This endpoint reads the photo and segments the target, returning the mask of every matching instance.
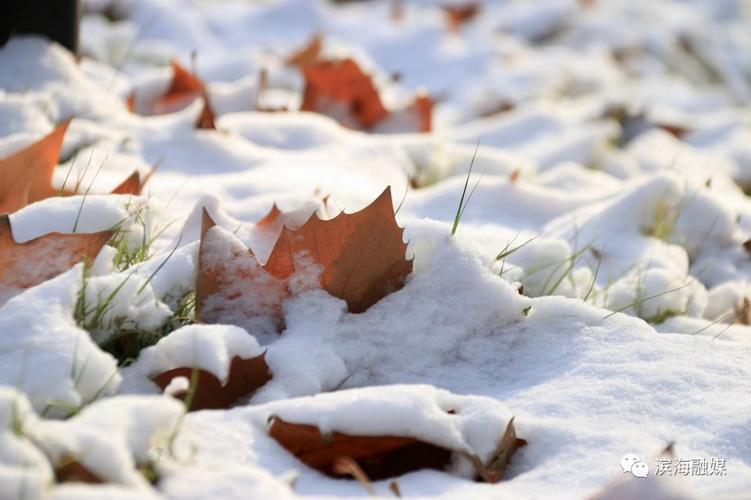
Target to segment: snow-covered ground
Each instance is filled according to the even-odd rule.
[[[359,436],[408,436],[453,451],[446,470],[420,470],[371,484],[379,495],[389,496],[392,479],[404,497],[513,498],[747,498],[751,486],[751,243],[751,133],[751,3],[744,0],[485,0],[475,17],[450,30],[442,6],[474,3],[421,0],[332,3],[322,0],[87,0],[82,20],[81,60],[38,37],[16,37],[0,50],[0,158],[12,156],[72,117],[52,183],[59,188],[75,177],[80,195],[40,200],[8,215],[14,243],[25,244],[50,233],[117,232],[90,267],[79,264],[31,288],[8,279],[12,262],[0,237],[0,498],[55,499],[355,497],[369,495],[362,482],[328,477],[302,463],[270,436],[273,418]],[[250,264],[233,262],[244,302],[192,323],[203,209],[212,216],[227,254],[211,254],[225,264],[249,248],[265,262],[282,225],[257,224],[276,203],[289,227],[301,224],[315,211],[323,218],[364,209],[389,187],[413,268],[404,285],[359,314],[302,275],[276,296],[259,299],[242,279]],[[333,106],[328,115],[300,111],[306,81],[288,59],[320,34],[323,59],[353,58],[373,79],[390,117],[363,131]],[[154,378],[173,369],[194,368],[227,382],[237,359],[264,361],[271,380],[230,408],[187,412],[176,398],[191,384],[186,377],[174,377],[164,392]],[[202,79],[216,116],[216,129],[197,129],[201,98],[162,114],[150,114],[171,83],[173,59]],[[467,456],[489,459],[512,416],[517,436],[525,440],[497,485],[475,481]],[[657,474],[660,453],[671,442],[676,462],[722,464],[712,470]],[[144,175],[157,164],[157,170],[140,196],[105,195],[135,170]],[[410,103],[426,93],[435,101],[431,132],[421,134]],[[621,470],[625,454],[635,454],[650,467],[647,479]],[[21,264],[27,276],[38,276],[56,256],[51,251]],[[105,484],[71,481],[70,462]],[[451,234],[464,187],[472,194]]]

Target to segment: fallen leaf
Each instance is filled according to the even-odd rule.
[[[24,149],[0,161],[0,213],[12,213],[32,203],[56,196],[68,196],[76,194],[74,190],[55,188],[52,183],[54,172],[59,160],[64,137],[71,120],[68,120],[54,129],[51,133]],[[141,179],[141,175],[136,171],[111,192],[113,194],[127,194],[140,195],[143,186],[154,172],[154,169]]]
[[[342,476],[362,471],[368,479],[379,480],[402,475],[416,470],[427,469],[444,470],[451,462],[455,451],[411,437],[389,435],[377,436],[359,436],[336,432],[324,435],[316,425],[288,422],[273,415],[270,419],[269,434],[282,446],[308,466],[330,476]],[[457,452],[468,458],[475,468],[478,478],[486,482],[495,483],[501,480],[508,464],[517,449],[526,445],[526,441],[516,437],[512,418],[509,422],[495,452],[484,465],[477,456],[470,456],[463,452]],[[357,467],[343,467],[350,459]]]
[[[111,194],[128,194],[138,196],[142,193],[144,186],[155,172],[155,167],[146,174],[143,177],[138,170],[132,174],[112,191]]]
[[[461,27],[461,26],[475,18],[480,13],[480,2],[469,2],[459,5],[446,5],[442,6],[449,30],[454,31],[458,31]]]
[[[751,302],[748,297],[743,297],[739,304],[736,305],[734,309],[735,321],[739,324],[749,326],[747,325],[751,325]]]
[[[256,223],[256,225],[261,227],[270,225],[277,221],[283,214],[281,210],[277,206],[275,202],[269,212],[269,213]]]
[[[126,98],[126,108],[132,113],[136,113],[137,107],[137,103],[135,91]]]
[[[298,51],[295,52],[285,59],[285,64],[289,66],[294,66],[302,69],[312,65],[318,62],[323,48],[323,37],[318,33],[316,33],[307,45]]]
[[[189,410],[215,409],[228,408],[239,400],[252,394],[259,388],[266,384],[272,377],[265,359],[265,353],[254,358],[245,359],[235,356],[231,361],[227,379],[224,384],[214,375],[206,371],[197,369],[196,384]],[[179,367],[167,371],[156,376],[152,379],[163,391],[174,378],[181,377],[193,380],[194,369],[190,367]],[[185,399],[187,392],[177,392],[174,396],[180,399]]]
[[[413,105],[420,119],[420,132],[428,132],[432,131],[432,119],[434,104],[434,102],[426,92],[417,96]]]
[[[337,109],[343,106],[351,119],[364,128],[370,128],[388,116],[389,112],[384,106],[370,75],[365,74],[356,62],[350,58],[339,61],[320,61],[303,69],[306,84],[301,109],[305,111],[313,111],[333,115],[336,119]]]
[[[52,186],[52,178],[59,159],[64,137],[70,123],[69,119],[55,128],[51,133],[24,149],[0,161],[0,213],[12,213],[31,203],[60,194],[59,190],[55,190]]]
[[[172,61],[171,65],[173,73],[170,86],[162,97],[158,99],[151,110],[151,114],[163,114],[175,112],[185,108],[197,99],[202,99],[204,103],[202,111],[196,123],[196,128],[203,129],[215,129],[215,114],[211,105],[207,89],[203,81],[186,69],[176,61]]]
[[[390,18],[392,22],[400,22],[404,20],[405,14],[404,4],[403,0],[392,0],[390,6]]]
[[[95,233],[74,234],[50,233],[24,243],[18,243],[13,239],[10,221],[8,215],[0,215],[0,284],[13,288],[29,288],[57,276],[83,261],[92,262],[113,234],[113,230]]]
[[[75,459],[69,457],[63,459],[59,465],[54,469],[56,483],[68,483],[75,482],[91,484],[102,484],[106,482],[104,481]]]
[[[442,470],[451,463],[452,451],[411,437],[387,436],[356,436],[335,432],[329,435],[322,434],[317,426],[287,422],[277,417],[271,417],[269,433],[277,442],[308,466],[330,476],[341,477],[341,470],[336,468],[337,460],[343,457],[353,459],[369,479],[378,480],[401,475],[415,470],[430,469]]]
[[[501,439],[494,453],[485,465],[478,469],[478,475],[485,481],[491,483],[496,483],[501,480],[512,457],[518,448],[526,446],[526,440],[520,439],[516,436],[516,432],[513,423],[515,418],[511,418]]]
[[[404,230],[396,224],[390,189],[388,187],[375,201],[361,211],[351,214],[341,213],[332,219],[323,221],[314,213],[298,228],[283,227],[265,264],[261,265],[251,250],[247,249],[248,265],[243,267],[244,276],[237,276],[226,270],[234,267],[212,267],[207,258],[209,246],[217,244],[209,230],[216,225],[205,210],[203,216],[197,280],[197,316],[201,321],[218,322],[223,320],[222,312],[207,312],[206,303],[211,297],[228,289],[239,280],[245,280],[254,285],[248,290],[233,293],[229,300],[236,300],[236,293],[252,293],[260,298],[262,311],[276,315],[281,324],[281,303],[289,293],[289,289],[280,289],[302,265],[311,263],[320,268],[319,284],[322,288],[334,296],[346,301],[350,312],[357,313],[362,312],[388,294],[402,287],[406,276],[412,269],[412,261],[405,258],[407,247],[402,238]],[[260,222],[268,224],[280,215],[273,210]]]

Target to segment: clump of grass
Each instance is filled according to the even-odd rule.
[[[134,225],[141,226],[141,240],[135,246],[130,235],[130,230],[122,228],[122,225],[125,220],[119,222],[114,228],[115,234],[108,244],[116,250],[113,260],[114,267],[119,271],[123,271],[135,265],[146,261],[153,256],[152,249],[153,244],[175,221],[170,221],[162,227],[151,231],[146,215],[147,206],[140,206],[133,214],[128,216],[134,218]],[[130,207],[130,199],[125,207],[127,211]]]
[[[115,357],[118,361],[119,366],[126,366],[135,361],[142,350],[155,344],[161,339],[173,331],[183,326],[195,323],[195,291],[190,291],[180,300],[174,314],[159,328],[151,330],[135,329],[119,329],[101,348]]]
[[[136,272],[135,268],[124,277],[120,283],[111,290],[107,296],[93,303],[88,302],[86,294],[90,279],[90,266],[86,265],[82,277],[82,283],[74,311],[74,318],[79,326],[91,333],[107,330],[114,331],[107,341],[100,346],[116,358],[120,367],[129,364],[138,357],[141,350],[154,344],[172,331],[185,325],[195,323],[195,291],[186,292],[177,302],[174,314],[157,329],[135,329],[125,325],[129,318],[117,318],[106,320],[107,314],[114,306],[116,298]],[[143,282],[135,294],[140,295],[173,256],[182,241],[182,235],[175,246],[166,257]],[[151,240],[144,239],[137,254],[128,254],[127,258],[120,262],[129,262],[131,266],[139,258],[147,259]]]
[[[681,204],[673,205],[662,199],[656,203],[653,224],[645,232],[647,236],[651,236],[664,241],[668,241],[671,236],[674,232],[682,210]]]

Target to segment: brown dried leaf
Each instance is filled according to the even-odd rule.
[[[294,271],[294,257],[301,253],[310,255],[323,269],[321,280],[322,287],[331,294],[346,301],[350,312],[358,313],[364,311],[389,293],[402,287],[405,277],[412,271],[412,261],[405,258],[407,247],[402,238],[403,230],[396,223],[391,195],[390,186],[370,205],[361,211],[351,214],[342,213],[330,220],[323,221],[314,214],[303,226],[295,230],[284,227],[264,268],[278,278],[289,277]]]
[[[388,116],[389,112],[384,106],[370,75],[365,74],[356,62],[350,58],[339,61],[320,61],[303,69],[304,76],[306,83],[301,110],[306,111],[315,111],[320,113],[329,114],[333,105],[344,106],[351,118],[364,128],[370,128]]]
[[[739,304],[736,305],[734,309],[735,319],[736,322],[742,325],[751,325],[751,302],[748,297],[743,297]]]
[[[491,483],[495,483],[501,480],[510,461],[516,450],[520,447],[526,446],[527,442],[525,440],[517,438],[513,423],[515,418],[511,418],[494,454],[483,468],[480,475],[484,481]]]
[[[204,106],[196,124],[196,128],[203,129],[215,129],[215,114],[209,100],[208,92],[204,82],[186,69],[176,61],[172,61],[171,65],[173,74],[170,86],[163,96],[154,104],[151,114],[164,114],[174,112],[183,109],[199,98],[203,100]]]
[[[480,2],[470,2],[460,5],[446,5],[442,6],[449,30],[454,31],[458,31],[461,27],[461,26],[475,18],[479,13],[481,9]]]
[[[1,215],[0,220],[0,284],[14,288],[29,288],[54,277],[68,270],[78,263],[85,261],[92,262],[112,235],[112,230],[95,233],[73,234],[50,233],[19,245],[13,238],[10,221],[8,215]]]
[[[70,458],[64,458],[61,462],[55,469],[55,478],[57,483],[68,483],[75,482],[91,484],[104,484],[104,481],[75,459],[68,457]]]
[[[70,123],[69,119],[57,127],[49,134],[26,148],[0,161],[0,213],[12,213],[29,204],[59,194],[59,190],[55,190],[52,186],[52,178],[59,159],[64,137]]]
[[[263,266],[257,266],[258,272],[264,272],[279,280],[288,280],[296,270],[296,258],[307,257],[321,267],[320,283],[322,288],[334,296],[346,300],[350,312],[357,313],[362,312],[388,294],[402,287],[406,276],[412,269],[412,261],[404,259],[407,247],[402,238],[403,230],[397,225],[394,214],[390,188],[387,188],[375,201],[361,211],[351,214],[341,213],[333,219],[322,221],[315,213],[298,229],[283,227],[267,261]],[[223,275],[207,265],[204,257],[207,231],[216,224],[204,210],[197,280],[197,317],[202,320],[216,320],[216,318],[206,318],[203,309],[206,299],[219,291],[223,284],[230,283],[244,277]],[[273,212],[263,219],[268,222],[279,215]],[[279,297],[276,309],[281,314],[281,300],[285,297]],[[254,289],[254,293],[263,294],[263,289]],[[249,248],[248,257],[255,258],[253,253]]]
[[[53,187],[52,182],[54,171],[59,159],[64,137],[71,120],[68,120],[54,129],[51,133],[24,149],[7,158],[0,161],[0,213],[12,213],[32,203],[56,196],[68,196],[76,194],[75,190],[61,189]],[[116,188],[111,194],[127,194],[140,195],[143,186],[154,172],[154,169],[141,180],[139,172],[133,174]]]
[[[112,191],[111,194],[128,194],[138,196],[141,194],[145,185],[150,179],[156,171],[156,166],[142,177],[139,171],[136,171],[132,174]]]
[[[302,69],[312,65],[318,62],[323,48],[323,38],[320,33],[316,33],[307,45],[298,51],[286,58],[285,64],[289,66],[295,66]]]
[[[335,432],[329,435],[323,435],[315,425],[289,423],[277,417],[271,417],[269,433],[278,443],[307,465],[329,476],[340,477],[343,471],[336,467],[338,459],[348,458],[354,461],[371,480],[378,480],[401,475],[413,471],[428,468],[442,470],[450,463],[452,451],[411,437],[389,436],[356,436]]]
[[[269,212],[269,213],[256,223],[256,226],[264,227],[272,224],[276,222],[283,214],[281,210],[277,206],[275,202]]]
[[[257,357],[246,359],[236,356],[232,359],[227,380],[224,384],[212,374],[203,370],[197,369],[197,381],[192,400],[190,410],[215,409],[229,408],[240,399],[248,396],[267,383],[273,377],[265,360],[265,353]],[[155,376],[152,380],[164,390],[174,378],[183,377],[192,380],[194,369],[189,367],[179,367]],[[185,399],[187,393],[183,392],[174,395],[180,399]]]

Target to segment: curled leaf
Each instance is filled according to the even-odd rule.
[[[169,88],[154,104],[149,114],[164,114],[178,111],[185,108],[197,99],[202,99],[204,103],[201,113],[196,123],[196,128],[203,129],[214,129],[215,114],[212,108],[205,83],[192,73],[186,69],[176,61],[172,61],[171,66],[173,74]]]
[[[452,461],[452,457],[455,452],[467,457],[475,468],[478,478],[486,482],[495,483],[501,480],[513,455],[518,448],[527,445],[525,440],[517,438],[513,424],[513,417],[509,422],[496,450],[487,462],[483,463],[478,457],[446,448],[412,437],[388,435],[376,436],[361,436],[335,432],[323,434],[317,426],[288,422],[273,415],[270,419],[269,434],[282,446],[308,466],[330,476],[344,476],[361,470],[368,479],[378,480],[398,476],[420,469],[444,470]],[[351,461],[356,467],[341,467]]]
[[[153,381],[164,390],[172,380],[178,377],[183,377],[195,382],[195,386],[189,389],[193,391],[190,410],[215,409],[228,408],[234,404],[240,399],[251,395],[259,388],[266,384],[272,377],[271,373],[265,359],[265,354],[245,360],[235,355],[231,362],[227,379],[223,384],[215,375],[204,370],[187,367],[180,367],[169,370],[154,377]],[[185,399],[189,391],[182,391],[173,395],[180,399]]]
[[[477,466],[478,474],[484,481],[491,483],[496,483],[501,480],[512,457],[518,448],[526,446],[526,440],[518,438],[513,424],[514,417],[509,422],[503,435],[494,453],[486,464],[482,466]]]
[[[356,436],[335,432],[328,435],[322,434],[317,426],[287,422],[277,417],[271,417],[270,422],[269,434],[282,446],[308,466],[330,476],[339,477],[349,473],[336,466],[342,457],[352,459],[371,480],[378,480],[401,475],[415,470],[430,469],[442,470],[450,464],[452,451],[411,437],[389,436]]]

